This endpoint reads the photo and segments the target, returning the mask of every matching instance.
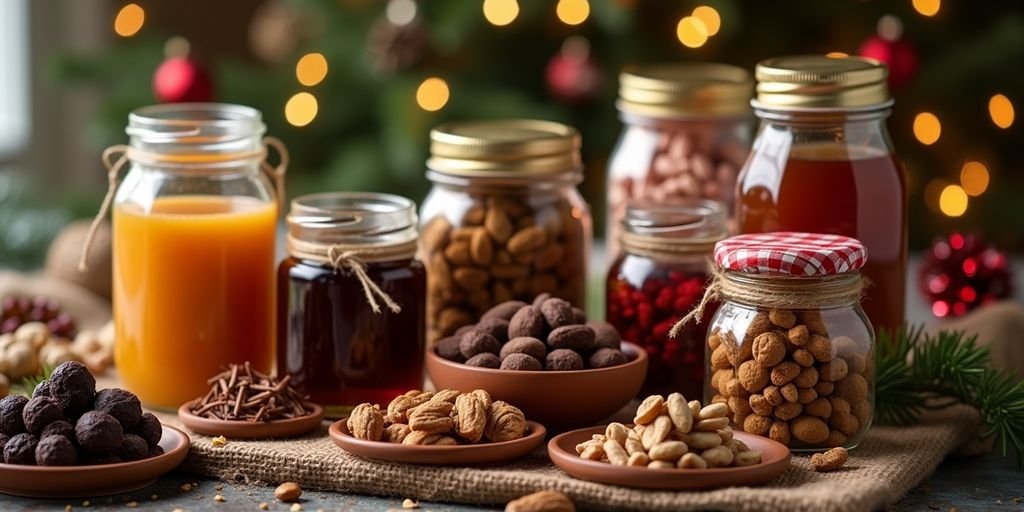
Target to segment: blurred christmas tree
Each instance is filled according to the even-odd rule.
[[[615,105],[618,70],[637,62],[700,60],[732,63],[750,69],[760,59],[779,54],[844,52],[874,56],[890,63],[896,106],[890,125],[895,144],[909,170],[912,245],[922,248],[938,231],[981,231],[1006,249],[1023,249],[1024,210],[1016,206],[1024,183],[1021,159],[1013,146],[1021,137],[1011,101],[1024,99],[1024,15],[1018,2],[969,3],[911,0],[794,0],[782,2],[623,0],[282,0],[212,3],[204,0],[148,1],[110,12],[120,39],[101,55],[66,54],[55,62],[59,84],[100,87],[106,97],[95,119],[96,147],[123,142],[128,111],[154,101],[154,70],[159,100],[211,98],[251,105],[264,112],[270,133],[283,138],[294,157],[289,179],[292,193],[338,189],[392,191],[420,199],[429,185],[423,177],[429,128],[446,120],[505,116],[546,118],[570,123],[582,130],[587,168],[584,189],[600,220],[603,209],[604,162],[620,131]],[[164,46],[172,35],[191,41],[191,57],[181,58],[181,38]]]

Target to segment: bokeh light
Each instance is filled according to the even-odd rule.
[[[705,44],[708,39],[708,32],[706,27],[700,19],[692,16],[688,16],[681,19],[677,26],[677,39],[685,46],[691,48],[698,48]]]
[[[569,25],[578,25],[584,22],[588,17],[590,13],[590,6],[588,0],[559,0],[556,9],[556,14],[561,21]]]
[[[307,92],[301,92],[292,96],[285,105],[285,116],[288,123],[294,126],[299,127],[307,125],[314,120],[318,112],[318,103],[315,96]]]
[[[923,144],[930,145],[939,140],[941,133],[941,124],[937,116],[929,112],[921,112],[915,118],[913,124],[913,132],[916,139]]]
[[[413,0],[390,0],[387,5],[385,12],[386,19],[394,25],[399,26],[407,25],[412,22],[415,18],[417,14],[417,3]]]
[[[942,193],[942,192],[949,183],[941,179],[933,179],[924,187],[924,200],[927,207],[932,211],[938,213],[941,211],[939,207],[939,199]]]
[[[118,12],[115,18],[114,25],[114,30],[117,35],[124,37],[130,37],[138,33],[144,25],[145,13],[142,7],[134,3],[129,3],[122,7]]]
[[[941,0],[912,0],[912,6],[917,12],[925,16],[934,16],[940,10],[941,4]]]
[[[517,0],[484,0],[483,5],[483,13],[486,20],[490,23],[497,26],[504,26],[509,24],[515,20],[519,13],[520,9]]]
[[[435,77],[431,77],[424,80],[419,86],[416,93],[416,101],[420,108],[427,111],[435,111],[439,110],[445,106],[449,99],[450,95],[449,87],[443,79]]]
[[[943,189],[939,199],[939,206],[942,213],[950,217],[957,217],[961,216],[966,212],[968,205],[968,196],[962,187],[958,185],[948,185]]]
[[[826,57],[833,58],[845,58],[850,56],[848,54],[844,52],[834,51],[835,52],[830,52],[825,55]]]
[[[719,32],[721,24],[721,17],[717,10],[709,6],[703,5],[697,7],[693,10],[692,15],[703,22],[708,36],[713,36]]]
[[[1014,108],[1012,103],[1008,97],[1002,94],[996,94],[990,98],[988,106],[990,116],[994,124],[999,127],[1004,129],[1008,128],[1013,124],[1015,116]]]
[[[308,53],[301,57],[296,65],[296,76],[299,83],[305,86],[314,86],[321,82],[326,76],[328,71],[328,64],[326,59],[322,53]]]
[[[967,195],[972,196],[978,196],[985,192],[989,184],[990,178],[989,172],[985,165],[977,161],[968,161],[963,166],[961,170],[960,177],[961,186]]]

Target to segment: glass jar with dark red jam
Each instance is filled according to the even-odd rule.
[[[423,265],[415,257],[418,236],[416,206],[412,200],[389,194],[340,192],[308,195],[293,200],[288,218],[288,256],[278,269],[278,333],[277,374],[288,377],[333,416],[344,415],[361,402],[386,403],[409,389],[421,389],[424,353],[426,273]]]
[[[647,376],[641,395],[660,394],[679,392],[688,398],[701,397],[704,378],[704,342],[708,321],[714,313],[714,307],[707,307],[700,323],[688,322],[674,338],[669,334],[675,324],[695,307],[701,298],[708,278],[707,263],[716,242],[727,236],[727,216],[723,205],[715,201],[699,199],[686,199],[674,205],[634,202],[628,204],[623,218],[619,240],[622,250],[609,269],[606,288],[606,319],[622,333],[623,339],[636,343],[645,348],[650,360]]]

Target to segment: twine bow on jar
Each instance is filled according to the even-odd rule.
[[[130,160],[144,166],[152,166],[166,168],[171,172],[203,172],[204,166],[259,159],[261,170],[272,180],[279,212],[285,202],[285,176],[289,162],[289,154],[283,142],[275,137],[264,137],[261,146],[253,151],[226,153],[203,153],[191,154],[161,153],[141,150],[127,145],[114,145],[105,149],[101,158],[107,171],[108,187],[100,208],[87,233],[77,267],[80,272],[88,271],[87,258],[98,228],[109,211],[121,181],[121,172]],[[269,154],[268,147],[274,148],[280,157],[277,166],[273,166],[266,160]],[[211,173],[218,172],[212,169]],[[114,160],[115,154],[119,156]]]
[[[411,259],[417,250],[417,239],[395,243],[389,242],[358,244],[328,244],[301,240],[289,234],[287,241],[289,254],[296,258],[314,261],[329,265],[338,271],[348,273],[355,276],[362,286],[366,300],[376,314],[380,314],[382,310],[376,298],[381,299],[391,312],[397,314],[403,309],[367,274],[367,263]]]

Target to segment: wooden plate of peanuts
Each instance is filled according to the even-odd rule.
[[[764,484],[781,475],[789,465],[791,454],[786,446],[770,439],[743,432],[735,432],[728,426],[727,407],[720,403],[703,406],[696,400],[688,402],[679,393],[672,393],[667,399],[659,395],[650,396],[640,404],[633,424],[612,423],[603,427],[592,427],[564,433],[550,440],[548,444],[549,455],[554,464],[571,476],[585,480],[630,487],[665,490],[691,490]]]

